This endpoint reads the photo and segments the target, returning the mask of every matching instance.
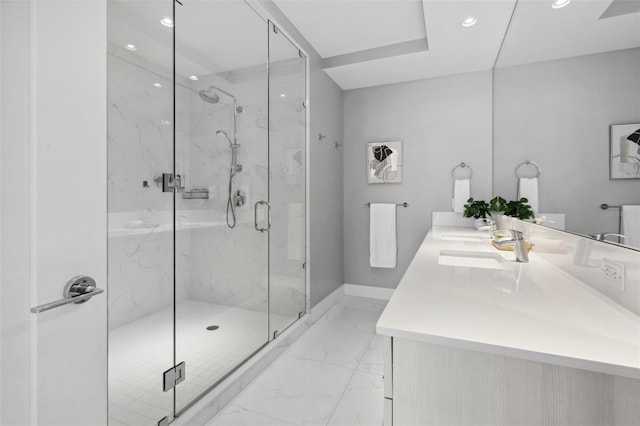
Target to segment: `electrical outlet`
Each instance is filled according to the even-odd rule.
[[[624,264],[613,261],[609,259],[603,259],[601,265],[601,270],[603,278],[605,283],[618,289],[624,291],[624,280],[625,282],[624,273]]]

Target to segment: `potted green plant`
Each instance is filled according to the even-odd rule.
[[[477,230],[481,227],[489,225],[490,223],[488,218],[491,214],[489,205],[486,201],[482,200],[474,200],[473,198],[469,198],[464,206],[463,216],[469,218],[475,218],[474,226]]]
[[[507,201],[503,198],[499,196],[497,196],[490,200],[489,207],[491,212],[496,212],[494,213],[502,214],[506,211]]]
[[[502,229],[506,226],[503,220],[503,216],[507,216],[517,218],[521,220],[533,219],[535,215],[528,203],[528,199],[522,197],[520,200],[508,201],[499,195],[491,199],[489,203],[483,200],[476,200],[469,198],[464,206],[463,216],[476,219],[473,226],[477,228],[489,225],[491,220],[496,223],[497,229]]]
[[[464,211],[463,216],[468,218],[481,219],[486,218],[490,215],[489,204],[482,200],[474,200],[473,198],[469,198],[464,206]]]
[[[521,220],[534,219],[535,215],[528,203],[528,199],[523,197],[519,200],[513,201],[508,202],[505,207],[504,214],[511,217],[517,218]]]
[[[504,224],[502,219],[506,209],[507,200],[500,196],[496,196],[489,201],[489,207],[491,219],[498,229],[504,228]]]

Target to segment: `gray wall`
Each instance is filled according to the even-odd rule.
[[[346,91],[344,97],[344,248],[345,282],[349,283],[392,288],[396,287],[431,225],[431,211],[451,211],[452,185],[451,169],[463,161],[473,167],[472,196],[486,199],[491,195],[492,125],[492,71],[475,73]],[[370,268],[369,263],[369,210],[362,205],[368,202],[409,202],[409,208],[398,208],[397,224],[398,234],[398,267],[394,269]],[[366,142],[400,137],[403,141],[404,180],[402,184],[366,184]]]
[[[310,150],[310,162],[307,166],[310,174],[310,208],[307,213],[311,224],[309,268],[310,272],[311,306],[315,305],[325,297],[344,283],[343,254],[343,223],[342,219],[343,207],[343,191],[342,148],[335,150],[333,141],[341,142],[343,132],[343,92],[321,68],[321,57],[274,4],[271,0],[258,2],[279,24],[289,34],[310,54],[310,128],[311,138],[309,142]],[[317,140],[318,133],[328,136],[321,142]]]
[[[609,180],[609,124],[640,122],[640,49],[627,50],[505,68],[495,69],[495,121],[494,136],[495,192],[510,197],[516,197],[516,181],[513,170],[516,165],[528,159],[539,163],[542,169],[539,186],[541,212],[566,212],[566,229],[580,233],[613,232],[618,230],[618,217],[605,215],[598,207],[601,203],[616,204],[640,204],[640,180]]]
[[[311,262],[311,304],[314,305],[344,283],[343,252],[343,148],[335,149],[334,140],[342,144],[343,124],[343,92],[324,71],[314,67],[311,71],[311,100],[310,179],[310,202],[311,246],[310,250]],[[328,137],[320,142],[317,137],[319,133]]]

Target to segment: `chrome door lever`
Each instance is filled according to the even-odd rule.
[[[53,309],[65,305],[72,303],[79,304],[85,302],[94,296],[103,293],[103,289],[96,288],[96,283],[94,279],[88,276],[79,275],[70,279],[65,286],[63,292],[63,298],[55,301],[44,304],[31,308],[31,312],[35,314]]]

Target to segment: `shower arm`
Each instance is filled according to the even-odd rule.
[[[238,144],[237,143],[237,126],[236,122],[237,116],[237,100],[235,96],[229,92],[214,85],[209,85],[209,87],[214,89],[220,92],[233,99],[233,124],[234,130],[233,134],[234,138],[234,143]],[[190,87],[184,85],[180,83],[175,83],[178,85],[192,92],[197,94],[198,92]]]

